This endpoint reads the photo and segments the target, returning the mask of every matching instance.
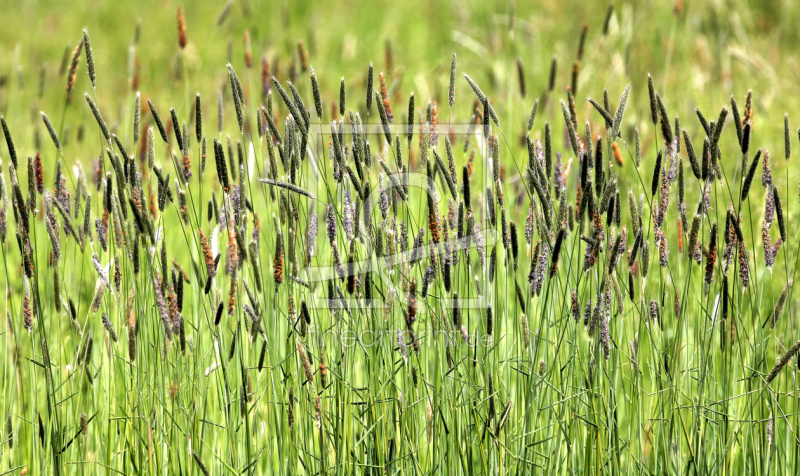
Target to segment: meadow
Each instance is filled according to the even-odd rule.
[[[796,94],[799,6],[782,1],[638,2],[387,2],[324,4],[231,0],[191,4],[19,2],[3,6],[7,23],[0,33],[0,285],[3,289],[0,364],[0,474],[798,474],[800,470],[797,296],[792,288],[798,264],[800,102]]]

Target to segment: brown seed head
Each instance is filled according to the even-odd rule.
[[[177,12],[177,23],[178,33],[179,45],[181,49],[185,49],[187,44],[187,40],[186,23],[184,13],[182,7],[178,7]]]

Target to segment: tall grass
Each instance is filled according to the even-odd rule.
[[[758,90],[711,109],[677,120],[681,94],[643,75],[603,86],[583,77],[603,67],[598,51],[613,44],[614,8],[602,23],[583,26],[569,82],[558,75],[558,56],[545,55],[543,71],[535,71],[517,51],[513,13],[498,17],[508,28],[507,51],[496,50],[507,83],[490,84],[479,71],[462,70],[461,51],[441,58],[442,67],[417,78],[414,85],[438,84],[430,98],[415,97],[392,58],[402,45],[386,43],[382,62],[363,58],[363,81],[313,67],[316,57],[302,41],[280,70],[265,57],[260,72],[251,70],[256,32],[244,34],[244,56],[219,63],[215,79],[198,75],[188,66],[195,36],[191,15],[178,7],[176,40],[176,66],[158,72],[184,89],[170,99],[138,92],[139,38],[130,45],[131,67],[124,78],[94,59],[106,57],[101,34],[67,49],[58,106],[41,102],[41,120],[27,121],[23,106],[9,100],[2,122],[7,154],[0,183],[4,310],[1,408],[6,413],[0,473],[55,474],[265,474],[491,474],[796,473],[798,467],[795,303],[792,286],[798,258],[796,208],[790,194],[791,114],[784,116],[784,161],[759,133],[774,118],[756,113]],[[84,103],[71,98],[83,66],[93,86]],[[118,104],[100,99],[114,80],[126,85]],[[602,100],[574,95],[580,91],[605,89]],[[51,142],[26,138],[43,127]],[[230,1],[217,18],[222,25],[231,11]],[[216,112],[217,128],[201,117]]]

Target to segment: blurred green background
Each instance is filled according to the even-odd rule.
[[[387,2],[268,2],[235,0],[221,25],[217,24],[226,2],[67,2],[47,1],[3,2],[4,27],[0,30],[0,75],[4,78],[0,96],[0,108],[13,124],[26,118],[9,112],[11,107],[55,109],[63,101],[65,78],[57,74],[66,48],[72,51],[85,27],[91,34],[97,63],[99,104],[123,107],[128,89],[129,48],[140,21],[139,88],[145,97],[158,98],[159,103],[179,105],[186,91],[174,73],[166,80],[165,71],[174,72],[177,52],[176,9],[182,4],[186,14],[189,44],[186,55],[191,92],[211,97],[225,80],[229,49],[234,67],[243,68],[243,33],[249,29],[256,66],[265,54],[279,79],[287,78],[300,39],[306,43],[312,64],[330,101],[336,98],[340,76],[345,76],[349,92],[362,103],[367,64],[374,60],[377,70],[387,69],[386,42],[392,46],[392,80],[404,98],[413,89],[419,101],[446,97],[450,53],[458,53],[459,69],[477,80],[506,116],[504,97],[517,56],[525,67],[528,97],[515,115],[520,125],[533,102],[546,88],[551,56],[559,57],[557,92],[568,85],[582,24],[590,24],[577,97],[601,97],[603,87],[610,86],[611,97],[618,97],[626,82],[633,82],[631,113],[646,116],[646,73],[651,72],[671,111],[690,123],[694,105],[717,110],[733,94],[741,96],[752,87],[760,117],[774,120],[798,102],[792,92],[800,74],[796,56],[800,5],[790,0],[749,2],[744,0],[685,1],[678,16],[674,1],[615,2],[607,36],[602,31],[609,3],[568,0],[536,2]],[[79,95],[91,87],[83,66],[75,90]],[[44,99],[36,102],[35,95],[42,67],[46,78]],[[459,97],[468,97],[467,84],[459,81]],[[466,102],[457,102],[457,114],[468,114]],[[759,121],[760,132],[781,125]],[[18,95],[20,75],[29,87]],[[88,110],[80,103],[79,114],[90,120]]]

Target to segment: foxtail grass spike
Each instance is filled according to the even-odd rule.
[[[366,103],[367,111],[368,115],[371,111],[374,91],[374,67],[372,62],[370,62],[368,70],[367,84]]]
[[[111,141],[111,137],[107,126],[99,110],[89,94],[85,92],[85,97],[90,108],[106,141],[109,142]]]
[[[741,118],[739,112],[737,104],[733,95],[732,94],[730,99],[731,105],[731,109],[733,116],[734,124],[736,128],[738,141],[740,147],[741,149],[743,137],[743,126]]]
[[[47,129],[56,148],[61,152],[62,148],[57,134],[53,126],[44,112],[40,111],[41,116],[44,123]]]
[[[161,135],[163,141],[168,144],[169,140],[167,134],[166,129],[157,111],[152,102],[148,99],[148,105],[152,116],[158,128]]]
[[[343,76],[341,79],[339,97],[339,112],[342,117],[345,115],[346,106],[346,102],[345,81]]]
[[[752,184],[762,151],[763,150],[759,149],[756,154],[751,164],[747,174],[742,185],[741,196],[742,201],[746,200],[747,197]]]
[[[187,33],[185,16],[183,10],[183,8],[179,6],[177,9],[177,18],[178,40],[179,46],[181,49],[185,49],[187,45]]]
[[[13,142],[4,116],[0,115],[0,123],[1,123],[9,154],[12,163],[15,169],[18,169],[19,166],[15,147]]]
[[[670,118],[668,114],[663,101],[660,95],[657,92],[655,95],[657,101],[659,112],[660,117],[661,129],[664,140],[667,144],[671,144],[673,139],[673,135],[670,123]]]
[[[565,104],[562,99],[560,103],[565,122],[569,135],[570,142],[574,153],[577,158],[578,154],[578,141],[576,132],[573,126],[573,122],[572,115]]]
[[[455,98],[456,67],[457,65],[457,57],[455,52],[453,52],[452,57],[450,71],[449,85],[448,94],[448,100],[450,109],[452,109],[454,104]]]
[[[689,158],[692,171],[695,176],[698,180],[702,178],[702,172],[699,161],[696,154],[693,144],[686,130],[684,128],[683,132],[684,140],[686,147],[687,154]]]
[[[662,152],[663,151],[659,150],[656,161],[653,174],[653,178],[651,184],[651,195],[654,197],[657,193],[660,182],[659,179],[661,171],[662,156]]]
[[[655,92],[654,83],[652,76],[648,72],[648,81],[649,101],[651,114],[651,118],[654,125],[658,125],[659,115],[658,106]]]
[[[278,91],[282,99],[291,113],[296,119],[296,123],[300,129],[303,135],[307,134],[307,130],[301,114],[297,106],[289,95],[278,81],[273,74],[271,78],[273,84]]]
[[[785,159],[788,163],[791,153],[791,143],[789,123],[789,116],[787,112],[784,117],[784,131],[785,153]]]
[[[773,185],[772,188],[772,192],[774,199],[775,210],[779,226],[780,233],[781,239],[783,243],[788,243],[788,238],[787,231],[781,199],[778,191],[778,187]]]
[[[92,48],[88,32],[85,28],[83,31],[83,42],[86,55],[87,69],[92,84],[96,89],[96,74]]]
[[[594,99],[590,98],[588,100],[601,115],[605,121],[606,127],[612,130],[614,123],[614,119],[611,115],[605,108],[604,106],[598,103]]]
[[[408,147],[411,148],[411,142],[413,137],[414,129],[415,105],[415,97],[413,92],[410,93],[408,108],[408,115],[407,120],[408,124],[407,129],[407,139]],[[379,109],[381,107],[379,104]]]
[[[538,108],[539,103],[539,99],[537,98],[534,102],[534,104],[531,111],[527,125],[527,131],[530,131],[532,129]]]
[[[200,143],[203,137],[202,118],[201,98],[199,93],[197,93],[195,99],[195,133],[197,142]],[[260,133],[260,127],[259,129],[259,135]]]
[[[620,134],[620,129],[624,114],[631,86],[629,83],[626,87],[620,99],[618,107],[614,118],[612,130],[612,139],[616,139]]]
[[[323,113],[320,92],[318,81],[313,66],[310,69],[310,77],[312,88],[312,92],[314,100],[315,107],[315,111],[317,115],[318,119],[321,119]],[[368,110],[370,105],[370,101],[368,99]],[[370,88],[371,86],[371,74],[370,76]]]
[[[774,366],[765,379],[767,385],[769,385],[778,375],[781,371],[792,359],[800,350],[800,341],[797,341],[777,360]]]
[[[292,192],[294,192],[312,199],[312,200],[317,198],[314,195],[307,191],[293,184],[280,181],[276,181],[269,179],[258,178],[260,182],[275,186],[283,188]]]

